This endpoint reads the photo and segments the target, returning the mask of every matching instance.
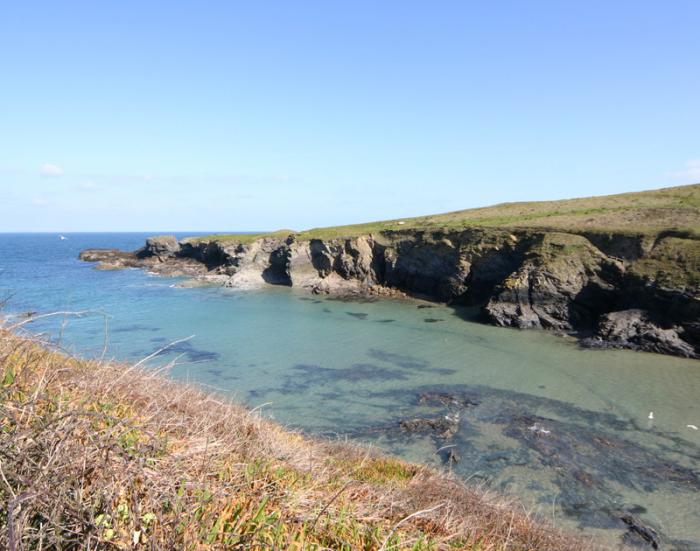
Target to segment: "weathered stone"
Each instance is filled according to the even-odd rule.
[[[611,347],[629,348],[688,357],[695,357],[696,353],[694,347],[680,337],[679,332],[683,332],[682,328],[677,327],[663,328],[653,321],[649,312],[637,308],[604,314],[601,318],[597,330],[597,339],[600,344]]]
[[[572,330],[592,326],[599,312],[604,311],[621,275],[621,266],[604,255],[583,237],[568,234],[551,233],[542,236],[538,243],[534,244],[529,254],[519,269],[504,280],[486,306],[485,310],[490,320],[499,325],[526,328],[534,327],[561,330]]]
[[[656,550],[661,548],[661,540],[656,530],[645,524],[635,516],[628,513],[622,513],[619,519],[629,528],[623,539],[625,544],[637,546],[642,545]]]
[[[154,257],[161,261],[174,257],[180,250],[180,244],[174,236],[160,236],[148,238],[144,247],[135,253],[138,258],[145,258]]]
[[[434,434],[444,440],[448,440],[453,437],[459,427],[459,414],[449,415],[450,414],[435,418],[417,418],[408,420],[404,420],[400,422],[401,429],[407,432],[412,433],[426,432]]]

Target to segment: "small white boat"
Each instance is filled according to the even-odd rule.
[[[68,238],[62,235],[59,236],[60,240],[67,240]]]

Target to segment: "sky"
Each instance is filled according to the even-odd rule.
[[[197,1],[41,2],[14,0],[0,4],[0,231],[246,231],[307,228],[436,213],[503,202],[608,194],[700,182],[700,1],[605,0],[361,1]]]

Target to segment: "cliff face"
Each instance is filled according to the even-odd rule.
[[[133,253],[92,250],[80,254],[85,261],[101,261],[102,268],[141,267],[166,274],[196,276],[232,287],[247,288],[269,284],[302,287],[314,292],[345,295],[405,293],[455,304],[480,306],[485,321],[502,326],[550,329],[578,334],[583,345],[595,347],[622,347],[700,358],[700,240],[670,232],[654,236],[526,230],[467,229],[457,230],[397,230],[350,238],[299,239],[293,235],[285,237],[264,237],[243,242],[210,240],[186,240],[179,243],[172,237],[150,238],[142,249]]]

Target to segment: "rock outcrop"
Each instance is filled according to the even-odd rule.
[[[605,309],[605,304],[613,298],[624,269],[620,262],[608,257],[582,236],[558,233],[549,233],[538,237],[526,253],[520,266],[497,286],[493,295],[485,307],[485,311],[491,321],[497,325],[525,328],[535,327],[569,331],[579,327],[591,327],[599,312]]]
[[[685,329],[680,325],[676,325],[665,328],[664,320],[656,320],[650,312],[638,309],[626,310],[611,312],[601,315],[598,323],[597,336],[592,339],[587,339],[584,343],[592,347],[615,347],[647,350],[660,353],[691,357],[695,357],[695,348],[680,336],[685,333]]]
[[[138,267],[166,275],[183,275],[238,288],[249,288],[268,284],[301,287],[315,293],[347,295],[404,293],[449,303],[481,307],[485,321],[502,326],[550,329],[577,334],[585,345],[599,347],[621,347],[696,358],[700,352],[700,241],[694,236],[669,231],[655,236],[517,229],[509,230],[469,228],[428,230],[416,229],[389,230],[350,238],[304,239],[298,235],[268,236],[245,240],[190,239],[178,242],[174,237],[150,238],[143,248],[133,253],[110,250],[85,250],[81,255],[82,260],[99,262],[102,268]]]
[[[163,261],[173,257],[180,251],[180,245],[177,239],[173,236],[161,236],[148,238],[144,247],[135,253],[138,258],[155,258],[160,261]]]

